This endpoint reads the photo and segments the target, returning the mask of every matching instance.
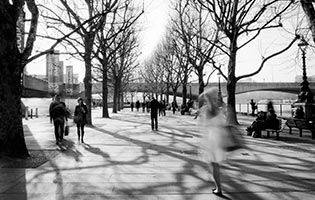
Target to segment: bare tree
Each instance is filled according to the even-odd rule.
[[[94,54],[96,58],[100,64],[99,67],[96,67],[96,74],[98,77],[97,79],[102,82],[103,100],[103,117],[109,118],[108,107],[108,78],[108,74],[110,71],[110,63],[115,63],[117,51],[124,45],[124,43],[128,42],[127,38],[132,37],[127,35],[126,39],[120,36],[129,31],[130,34],[134,34],[129,30],[134,30],[135,24],[139,18],[143,13],[143,9],[137,13],[137,10],[133,8],[132,0],[124,2],[121,6],[117,6],[117,11],[113,12],[111,16],[106,18],[106,21],[104,21],[103,27],[97,35],[96,46]],[[136,48],[135,46],[132,48]]]
[[[272,54],[264,57],[260,65],[256,71],[243,75],[237,77],[235,73],[236,69],[236,59],[238,50],[242,48],[257,38],[262,31],[272,29],[281,28],[283,25],[281,21],[284,15],[292,10],[295,1],[285,1],[269,0],[265,1],[255,0],[246,0],[242,1],[236,0],[232,1],[228,0],[197,0],[203,7],[207,9],[211,16],[219,31],[225,35],[226,39],[218,41],[217,47],[228,56],[227,74],[224,74],[222,70],[218,69],[222,75],[227,81],[227,85],[228,97],[227,102],[228,116],[227,120],[229,123],[238,124],[235,109],[235,93],[237,81],[243,78],[249,77],[259,73],[267,61],[290,48],[297,38],[296,37],[286,46]]]
[[[174,49],[175,44],[173,36],[170,32],[167,32],[166,36],[162,42],[158,47],[155,53],[156,61],[154,62],[159,63],[159,64],[162,68],[164,73],[163,74],[162,81],[163,79],[163,85],[165,86],[166,92],[167,103],[169,103],[169,98],[168,96],[170,92],[170,89],[172,89],[173,97],[173,101],[176,101],[176,98],[178,89],[181,85],[181,81],[183,78],[183,74],[177,58],[175,48]]]
[[[156,61],[153,56],[151,59],[152,60],[147,60],[144,65],[144,67],[140,72],[141,76],[148,85],[150,87],[147,87],[149,93],[154,94],[155,94],[157,100],[158,97],[158,94],[160,94],[160,88],[162,87],[163,83],[163,79],[164,69],[158,64],[160,63],[156,63]]]
[[[60,4],[56,4],[56,7],[60,10],[65,10],[65,12],[59,13],[50,7],[43,5],[42,6],[50,14],[43,16],[48,20],[49,26],[53,28],[57,31],[62,35],[64,35],[64,29],[58,26],[58,24],[62,24],[64,28],[72,30],[76,30],[76,34],[80,37],[72,37],[66,40],[67,44],[71,46],[84,61],[85,65],[85,75],[84,79],[85,93],[85,98],[88,109],[88,113],[87,120],[88,124],[92,124],[91,112],[92,90],[92,54],[96,35],[101,28],[107,16],[115,10],[119,1],[117,0],[98,0],[92,1],[86,0],[82,0],[74,2],[70,2],[65,0],[59,0]],[[81,25],[88,19],[90,19],[86,25]],[[81,27],[78,30],[77,27]]]
[[[187,54],[190,54],[192,50],[191,44],[194,36],[193,31],[193,25],[188,22],[190,17],[189,18],[189,13],[190,7],[187,0],[182,0],[178,1],[173,1],[173,9],[175,10],[175,14],[171,18],[171,22],[170,26],[172,35],[174,34],[173,38],[175,38],[174,43],[175,55],[176,55],[183,74],[181,82],[182,82],[183,105],[186,106],[187,92],[187,85],[189,76],[193,69],[190,63],[188,58],[191,57]]]
[[[114,58],[110,70],[110,76],[113,81],[114,87],[113,109],[113,113],[117,113],[120,109],[121,95],[122,97],[124,83],[129,82],[128,80],[131,76],[130,75],[138,65],[137,66],[136,58],[139,56],[136,52],[138,45],[138,41],[136,35],[135,29],[132,27],[124,31],[120,34],[119,38],[117,38],[113,44],[114,49],[118,49],[114,54]]]
[[[34,0],[17,0],[15,1],[5,0],[0,2],[0,15],[2,19],[8,19],[0,24],[0,39],[1,43],[0,52],[0,112],[0,119],[7,119],[0,121],[0,154],[21,157],[28,157],[29,154],[25,144],[22,122],[21,102],[22,88],[22,75],[26,64],[42,56],[52,52],[57,45],[71,36],[77,31],[88,24],[91,21],[101,16],[101,14],[97,14],[92,18],[82,22],[71,31],[56,39],[56,40],[48,49],[31,56],[37,34],[37,30],[39,15],[38,6]],[[24,6],[25,2],[27,7],[26,11],[30,13],[30,19],[25,20]],[[28,31],[24,31],[24,24],[29,21]],[[24,48],[24,38],[27,34],[26,44]]]
[[[173,29],[172,33],[175,33],[180,40],[184,50],[182,56],[187,58],[188,62],[192,67],[198,78],[199,86],[199,95],[204,91],[204,87],[207,86],[209,80],[215,69],[211,66],[215,65],[214,59],[220,54],[215,45],[216,41],[220,40],[219,36],[219,32],[217,28],[214,23],[209,23],[210,14],[203,7],[195,1],[182,0],[175,4],[174,8],[176,15],[177,19],[172,20],[173,24]],[[205,67],[210,72],[206,80],[206,84],[204,78],[205,74]]]

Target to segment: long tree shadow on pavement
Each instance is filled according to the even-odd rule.
[[[115,188],[115,192],[118,194],[122,194],[130,196],[132,198],[136,198],[139,196],[151,194],[150,195],[156,194],[157,195],[161,194],[161,190],[165,190],[167,194],[180,194],[182,198],[187,200],[194,199],[196,195],[204,194],[207,195],[211,195],[211,188],[214,187],[213,183],[209,181],[209,174],[205,177],[200,176],[198,173],[201,170],[206,171],[210,174],[207,164],[199,160],[194,154],[193,158],[191,154],[185,154],[185,151],[178,149],[143,141],[130,138],[116,132],[115,133],[107,131],[101,128],[94,127],[93,129],[110,135],[116,138],[128,141],[139,146],[143,148],[157,151],[161,154],[167,155],[185,162],[184,163],[183,166],[174,172],[173,175],[176,179],[173,181],[165,181],[154,183],[146,184],[145,186],[139,187],[127,185],[126,187]],[[185,179],[190,178],[197,180],[199,184],[193,187],[189,185],[185,185]],[[221,199],[231,199],[232,194],[227,191],[223,197],[215,197]],[[233,182],[223,182],[231,187],[229,188],[233,187]],[[253,193],[252,196],[255,199],[260,200],[260,198]]]

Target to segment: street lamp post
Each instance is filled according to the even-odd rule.
[[[223,105],[224,102],[223,101],[221,89],[220,78],[220,73],[216,74],[218,75],[218,102],[217,102],[219,107]]]
[[[302,64],[303,74],[302,79],[303,79],[300,85],[301,85],[301,91],[299,95],[298,96],[298,102],[312,103],[314,102],[313,97],[313,95],[309,87],[309,82],[307,81],[306,64],[306,49],[308,45],[303,36],[299,44],[298,45],[302,53]]]
[[[299,42],[298,46],[302,53],[302,65],[303,73],[301,85],[301,90],[299,94],[298,93],[298,98],[297,102],[293,104],[292,108],[294,109],[292,113],[293,113],[299,108],[303,108],[304,112],[304,116],[302,116],[306,119],[314,119],[315,115],[315,108],[312,91],[310,90],[309,86],[309,82],[307,81],[306,64],[306,49],[308,45],[308,44],[303,37],[302,37],[300,42]]]

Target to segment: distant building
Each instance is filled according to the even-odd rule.
[[[65,77],[64,79],[66,84],[73,84],[74,80],[73,82],[73,66],[66,66],[66,72]]]
[[[75,95],[80,92],[84,91],[84,86],[83,84],[79,82],[79,74],[74,74],[73,71],[73,65],[69,65],[65,66],[66,70],[64,74],[64,61],[60,61],[59,56],[59,51],[56,51],[52,54],[47,54],[46,57],[46,75],[36,75],[38,74],[30,75],[32,77],[44,80],[48,82],[48,87],[49,93],[54,94],[58,93],[61,94],[65,92],[67,93],[65,94],[71,94]]]
[[[47,54],[46,57],[46,72],[48,83],[48,88],[50,93],[59,93],[59,87],[63,82],[63,61],[60,61],[59,58],[59,51],[56,51],[52,54]]]
[[[79,74],[73,74],[73,84],[79,84]]]
[[[59,82],[61,83],[65,83],[64,76],[64,62],[62,61],[57,62],[59,63]],[[59,60],[59,55],[58,58]]]

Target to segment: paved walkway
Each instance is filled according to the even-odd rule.
[[[183,116],[169,112],[166,117],[159,117],[159,131],[151,131],[148,113],[132,112],[128,109],[116,114],[111,114],[111,119],[102,119],[100,110],[93,110],[93,120],[94,126],[86,128],[85,144],[78,143],[75,127],[71,127],[70,134],[61,146],[56,146],[52,126],[49,122],[49,118],[42,116],[38,118],[24,121],[28,150],[44,150],[59,151],[58,155],[36,168],[0,168],[0,200],[16,200],[37,199],[41,200],[96,199],[113,199],[176,200],[230,199],[237,200],[287,200],[294,199],[313,200],[315,195],[315,142],[310,139],[311,135],[306,132],[301,139],[296,132],[291,135],[284,133],[280,135],[280,141],[275,140],[275,136],[268,138],[252,138],[244,135],[249,149],[244,149],[234,152],[223,165],[221,169],[224,197],[218,197],[212,194],[211,190],[214,186],[210,178],[208,167],[198,158],[199,137],[197,122],[192,116]],[[252,117],[238,116],[243,129],[252,121]]]

